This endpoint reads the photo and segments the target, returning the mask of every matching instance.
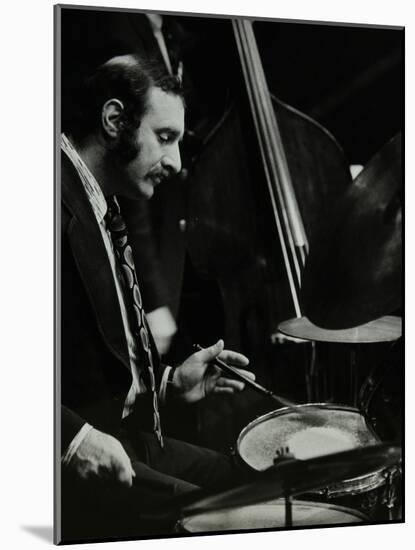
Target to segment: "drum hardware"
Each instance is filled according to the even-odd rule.
[[[380,439],[398,441],[400,438],[400,433],[401,413],[397,410],[396,405],[398,401],[396,386],[398,382],[402,384],[402,359],[401,355],[402,349],[402,340],[398,339],[393,344],[382,362],[374,367],[364,381],[360,389],[359,396],[359,406],[363,414]],[[383,412],[388,414],[389,419],[393,419],[394,429],[382,433],[382,422],[379,416]],[[381,403],[376,403],[376,397],[381,397]]]
[[[176,524],[175,533],[197,534],[211,532],[237,532],[243,530],[273,530],[287,528],[286,521],[285,503],[283,499],[277,499],[269,502],[247,506],[237,506],[223,510],[204,512],[191,515],[183,515]],[[292,509],[292,526],[297,527],[339,525],[346,525],[364,523],[368,523],[369,519],[362,513],[346,507],[323,503],[292,499],[291,503]]]
[[[354,409],[351,418],[362,418],[368,432],[361,430],[364,441],[358,441],[356,445],[368,445],[371,433],[379,441],[373,430],[377,417],[369,412],[369,404],[378,386],[371,375],[359,393],[357,373],[357,345],[361,343],[396,341],[401,337],[401,321],[398,317],[382,316],[398,309],[401,304],[401,281],[402,246],[401,227],[402,138],[399,133],[367,165],[334,209],[320,237],[316,236],[303,276],[301,294],[304,316],[279,324],[278,330],[287,336],[318,342],[335,342],[351,344],[349,369],[352,404],[361,410]],[[371,474],[328,486],[321,491],[325,498],[357,494],[366,494],[366,505],[370,509],[378,499],[373,491],[384,486],[382,501],[387,508],[389,519],[392,519],[396,498],[397,465],[390,469],[380,468]],[[238,450],[241,454],[241,446],[249,454],[253,448],[248,440],[252,439],[249,427],[257,429],[263,444],[256,465],[264,466],[272,456],[269,439],[278,447],[289,442],[271,436],[258,419],[243,429],[238,440]],[[315,353],[313,355],[305,378],[310,401],[320,400]],[[288,422],[278,427],[282,434],[290,428]],[[265,415],[261,421],[268,422],[271,415]],[[281,421],[280,410],[276,417]]]
[[[277,465],[283,461],[289,460],[293,460],[295,459],[294,455],[290,452],[290,450],[288,446],[284,447],[279,447],[276,451],[276,456],[275,456],[273,461],[274,465]]]
[[[393,342],[402,336],[402,322],[401,318],[397,316],[387,315],[371,321],[364,324],[345,329],[324,329],[314,324],[306,317],[293,318],[282,322],[278,325],[278,330],[284,334],[310,341],[319,342],[350,344],[364,344],[386,342]]]
[[[293,503],[292,497],[289,491],[285,489],[284,493],[285,511],[285,527],[292,527],[293,523],[292,509]],[[281,447],[276,450],[276,455],[274,458],[274,465],[278,465],[285,461],[291,461],[296,460],[294,456],[290,451],[289,447]]]
[[[316,344],[313,340],[311,343],[311,354],[309,367],[308,372],[306,371],[307,397],[309,402],[321,400],[319,391],[318,382],[317,354]]]
[[[284,494],[285,508],[285,527],[287,528],[292,527],[293,523],[293,519],[292,512],[293,501],[291,496],[287,490]]]
[[[388,520],[390,521],[394,520],[394,511],[397,499],[397,494],[396,486],[397,482],[400,478],[401,474],[401,466],[397,466],[388,469],[384,472],[386,488],[383,500],[383,503],[386,507],[388,511]]]
[[[402,318],[389,315],[352,328],[338,330],[326,329],[316,326],[306,317],[292,318],[279,324],[278,329],[282,334],[312,342],[313,346],[310,361],[306,373],[306,380],[307,390],[310,402],[322,400],[319,388],[320,384],[319,379],[327,373],[318,364],[318,355],[315,343],[349,344],[350,401],[356,408],[359,399],[357,349],[359,344],[395,342],[402,336]],[[328,398],[325,394],[323,400]]]
[[[305,460],[287,458],[286,448],[277,457],[277,463],[263,471],[257,473],[251,482],[219,492],[202,490],[184,497],[179,497],[180,518],[177,524],[179,532],[196,532],[287,527],[301,525],[319,525],[352,523],[370,521],[367,516],[358,511],[332,504],[297,500],[292,500],[295,496],[320,487],[328,486],[347,478],[358,478],[380,468],[388,468],[400,461],[401,448],[380,444]]]
[[[306,460],[283,460],[275,465],[254,473],[253,480],[243,485],[230,488],[219,493],[205,490],[198,491],[185,497],[188,502],[180,509],[188,515],[196,513],[248,505],[283,497],[286,491],[289,495],[294,496],[325,487],[338,483],[345,479],[361,479],[375,471],[382,470],[398,463],[402,454],[399,447],[382,444],[375,444],[339,453],[335,453]]]
[[[336,446],[351,447],[357,451],[380,443],[379,439],[364,415],[357,409],[348,406],[319,403],[321,404],[312,404],[314,415],[301,414],[289,409],[279,409],[266,414],[251,422],[241,433],[237,442],[237,452],[241,460],[257,471],[263,471],[272,465],[280,463],[281,446],[286,452],[286,447],[290,445],[290,451],[297,460],[306,461],[314,456],[320,456],[325,452],[328,458],[330,452],[335,450]],[[365,514],[374,516],[382,503],[385,484],[384,464],[380,464],[378,468],[364,475],[353,478],[345,477],[339,481],[319,488],[315,487],[301,497],[307,500],[315,499],[364,510]],[[306,409],[311,405],[298,405],[297,410]]]
[[[292,323],[287,335],[317,341],[349,343],[354,346],[360,343],[393,341],[401,336],[401,322],[399,318],[379,316],[397,309],[401,303],[401,217],[398,191],[401,184],[401,138],[399,135],[385,147],[358,177],[336,213],[333,229],[325,233],[332,240],[322,239],[320,249],[312,251],[304,274],[302,294],[306,314],[316,325],[303,316],[281,324],[278,329],[284,333],[288,323]],[[283,441],[273,440],[268,430],[260,429],[263,439],[262,453],[266,455],[258,458],[263,467],[257,468],[259,476],[256,482],[215,495],[205,497],[194,507],[186,510],[191,514],[198,510],[223,509],[265,501],[269,498],[284,497],[286,521],[292,523],[292,503],[288,499],[308,491],[321,491],[328,497],[366,493],[380,486],[386,486],[385,502],[392,510],[395,497],[395,483],[392,475],[385,475],[385,468],[395,466],[401,460],[399,447],[391,447],[380,460],[374,460],[375,451],[382,447],[363,413],[354,408],[311,403],[302,407],[313,407],[315,414],[311,414],[288,401],[286,408],[272,413],[281,421],[281,411],[295,422],[318,418],[317,409],[327,406],[327,418],[311,426],[320,437],[326,428],[341,428],[326,423],[334,417],[333,408],[343,417],[353,419],[356,428],[362,428],[358,434],[346,432],[340,442],[350,444],[350,435],[356,436],[353,450],[299,460],[291,444],[295,458],[274,461],[277,447],[286,446]],[[243,429],[238,440],[238,452],[242,459],[241,444],[251,450],[260,448],[257,441],[246,445],[251,425],[260,426],[261,417]],[[352,349],[351,361],[352,403],[358,405],[355,349]],[[258,385],[257,390],[284,404],[283,399]],[[315,374],[315,362],[309,372],[310,380]],[[293,331],[297,323],[301,330]],[[323,271],[322,265],[330,267]]]
[[[357,361],[357,354],[356,350],[353,345],[350,350],[350,374],[351,398],[353,406],[357,408],[358,400],[358,384]]]

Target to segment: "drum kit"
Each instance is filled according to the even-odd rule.
[[[328,503],[308,500],[292,500],[293,496],[302,495],[313,489],[332,485],[342,479],[356,479],[382,469],[395,468],[400,459],[400,447],[383,444],[379,444],[366,447],[318,457],[302,461],[282,451],[273,465],[262,472],[258,472],[252,482],[217,493],[207,492],[198,495],[197,499],[183,505],[177,531],[182,532],[201,532],[229,530],[253,530],[269,528],[318,525],[341,524],[368,522],[369,518],[363,512]]]
[[[237,453],[240,460],[253,471],[252,482],[217,492],[201,492],[181,505],[177,531],[183,533],[194,533],[287,528],[301,526],[341,525],[368,522],[401,521],[401,458],[400,437],[395,434],[391,441],[382,441],[368,412],[368,404],[375,391],[379,391],[379,383],[370,375],[361,388],[352,406],[320,402],[293,404],[256,384],[255,389],[278,401],[281,407],[254,420],[243,429],[237,441]],[[402,140],[400,134],[389,142],[368,164],[336,207],[308,259],[303,277],[302,296],[306,316],[280,323],[279,329],[283,334],[296,339],[357,345],[362,343],[399,342],[402,330],[400,317],[388,315],[401,307],[401,220]],[[384,400],[385,416],[393,413],[387,409],[388,402]]]

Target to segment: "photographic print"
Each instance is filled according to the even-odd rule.
[[[400,27],[313,22],[243,17],[55,5],[55,229],[56,233],[55,480],[55,543],[61,544],[403,522],[403,274],[402,228],[403,194],[404,29]]]

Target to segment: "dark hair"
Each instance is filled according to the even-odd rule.
[[[169,75],[156,63],[149,61],[144,61],[136,54],[132,54],[112,58],[98,67],[94,74],[85,79],[78,91],[71,100],[72,105],[62,120],[62,130],[72,134],[75,140],[81,141],[87,136],[95,132],[100,128],[102,107],[110,98],[117,98],[123,103],[124,109],[123,116],[121,120],[124,127],[137,129],[146,110],[148,92],[150,88],[157,87],[169,93],[180,96],[184,102],[181,81],[177,78]]]

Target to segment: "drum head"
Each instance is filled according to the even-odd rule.
[[[363,416],[355,409],[348,407],[323,404],[317,408],[310,404],[296,407],[296,411],[284,408],[267,414],[250,423],[240,434],[237,445],[239,455],[243,461],[256,470],[262,471],[273,465],[277,450],[282,447],[288,447],[295,458],[304,460],[319,456],[350,450],[359,447],[375,444],[379,442],[373,431],[369,428]],[[310,414],[306,410],[311,407]]]
[[[283,499],[279,499],[272,502],[235,508],[226,510],[210,512],[199,514],[183,519],[180,523],[181,531],[195,533],[212,532],[285,528],[285,503]],[[359,512],[346,508],[322,503],[293,500],[292,513],[293,526],[340,525],[363,522],[369,519]]]

